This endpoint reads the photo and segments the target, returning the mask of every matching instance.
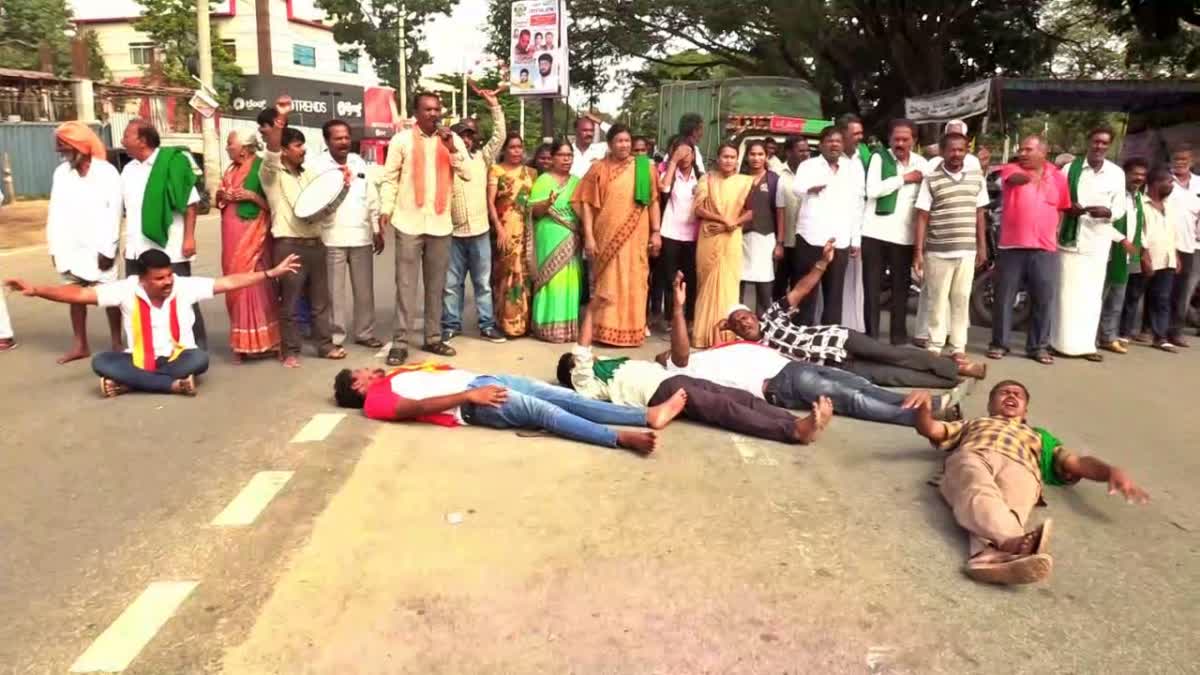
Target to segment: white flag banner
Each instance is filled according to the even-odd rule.
[[[958,118],[964,118],[987,113],[990,99],[991,80],[989,79],[926,96],[905,98],[905,117],[916,122],[930,122],[945,121]]]

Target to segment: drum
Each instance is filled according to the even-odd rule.
[[[349,189],[341,169],[333,167],[319,173],[316,178],[303,188],[293,207],[294,215],[303,222],[310,223],[322,221],[334,213],[348,194]]]

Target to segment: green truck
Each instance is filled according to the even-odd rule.
[[[704,121],[705,131],[699,146],[700,154],[705,158],[715,157],[718,144],[730,139],[740,146],[750,139],[770,137],[780,140],[791,135],[800,135],[813,139],[824,129],[832,124],[831,120],[823,119],[819,95],[808,83],[800,79],[780,77],[739,77],[705,81],[675,81],[664,83],[660,88],[658,119],[658,147],[665,149],[671,137],[677,133],[680,117],[688,113],[698,113]]]

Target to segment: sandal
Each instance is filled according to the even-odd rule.
[[[340,360],[346,358],[347,354],[344,348],[336,346],[320,354],[321,358],[333,360]]]
[[[1006,585],[1026,584],[1045,580],[1051,575],[1054,560],[1047,554],[1036,553],[1025,556],[1019,556],[1000,562],[968,561],[964,571],[968,577],[981,582]]]
[[[451,357],[457,354],[456,350],[443,342],[438,342],[434,343],[428,343],[422,346],[422,350],[437,355],[447,357]]]
[[[1161,341],[1154,343],[1154,347],[1162,351],[1170,353],[1177,353],[1178,349],[1171,342],[1167,341]]]
[[[1043,349],[1030,355],[1030,358],[1043,365],[1052,365],[1054,362],[1054,357],[1047,350]]]
[[[408,357],[408,352],[406,348],[402,347],[392,347],[389,351],[386,358],[386,364],[390,366],[399,366],[404,364]]]
[[[1083,355],[1084,359],[1090,362],[1104,362],[1104,356],[1096,352]]]
[[[1009,349],[1000,347],[989,347],[986,353],[987,358],[997,360],[1004,358],[1008,353]]]
[[[379,349],[383,347],[384,343],[379,339],[375,337],[371,337],[363,340],[356,340],[355,343],[362,346],[373,349]]]

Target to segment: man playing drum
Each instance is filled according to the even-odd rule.
[[[313,318],[312,336],[320,358],[345,359],[346,351],[332,342],[331,310],[325,246],[321,238],[322,220],[330,217],[328,212],[320,211],[309,218],[298,217],[296,208],[304,190],[317,179],[318,173],[303,166],[305,155],[305,137],[298,129],[286,127],[290,98],[281,96],[277,106],[280,112],[273,125],[264,131],[266,150],[260,170],[260,179],[271,208],[271,230],[274,238],[273,258],[280,261],[293,254],[301,261],[298,273],[280,278],[282,302],[280,316],[282,344],[280,352],[284,367],[294,368],[300,366],[301,337],[297,326],[296,305],[308,281]],[[344,197],[344,189],[329,195],[329,203]],[[305,201],[313,198],[308,194]]]

